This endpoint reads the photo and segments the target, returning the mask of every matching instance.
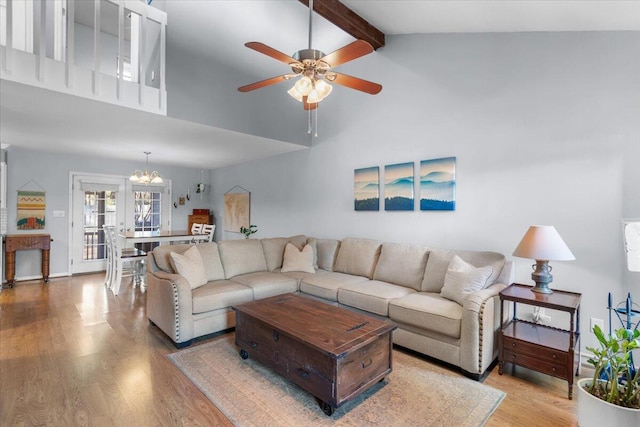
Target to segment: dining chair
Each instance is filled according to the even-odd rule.
[[[112,263],[113,257],[111,253],[112,249],[111,237],[112,235],[112,231],[111,229],[115,226],[103,225],[104,239],[105,245],[105,249],[107,264],[105,274],[105,286],[110,289],[111,287],[112,274],[113,268]]]
[[[123,277],[131,276],[135,286],[141,286],[144,277],[146,252],[136,248],[121,248],[115,231],[115,227],[110,228],[111,252],[112,257],[111,266],[111,281],[110,288],[115,296],[119,293]]]
[[[217,226],[208,224],[203,224],[202,227],[201,234],[206,235],[204,234],[208,234],[209,238],[208,237],[208,242],[212,242],[214,234],[215,228]]]
[[[204,224],[198,223],[193,223],[191,229],[191,234],[193,235],[198,234],[202,234],[202,228]]]

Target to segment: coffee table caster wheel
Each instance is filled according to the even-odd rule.
[[[325,415],[330,416],[333,414],[334,410],[334,408],[329,404],[319,399],[316,399],[321,409],[325,414]]]
[[[247,351],[243,349],[241,349],[239,353],[241,358],[244,360],[248,359],[249,357],[249,355]]]

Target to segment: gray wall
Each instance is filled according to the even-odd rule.
[[[538,33],[408,36],[387,37],[387,46],[372,55],[366,64],[355,61],[343,72],[381,82],[385,88],[376,98],[338,87],[321,105],[320,136],[310,149],[252,163],[215,170],[212,175],[213,201],[220,224],[222,220],[223,193],[236,184],[252,191],[251,222],[259,227],[256,238],[301,233],[327,238],[366,237],[388,241],[426,244],[432,247],[501,251],[517,262],[517,281],[530,284],[531,260],[510,257],[527,228],[534,223],[554,225],[577,258],[571,262],[553,262],[554,287],[583,293],[582,330],[589,330],[589,317],[606,318],[607,292],[612,291],[615,301],[622,301],[629,290],[640,302],[640,274],[624,271],[621,219],[640,215],[640,32],[630,33]],[[353,170],[358,168],[408,162],[449,156],[457,156],[457,207],[455,212],[374,212],[353,212]],[[239,238],[236,233],[224,233],[223,238]]]
[[[7,179],[7,198],[8,234],[17,233],[16,216],[17,190],[24,186],[28,190],[36,190],[40,185],[46,192],[46,225],[44,230],[34,230],[33,233],[49,233],[54,240],[51,244],[50,272],[52,276],[66,275],[68,271],[69,235],[70,220],[69,203],[69,171],[78,172],[129,176],[134,170],[143,168],[145,159],[142,154],[139,162],[115,161],[92,157],[53,154],[26,150],[9,146],[7,153],[8,174]],[[188,225],[188,216],[194,208],[210,208],[209,193],[205,194],[202,200],[194,194],[195,184],[200,181],[201,171],[197,169],[155,164],[151,160],[150,169],[159,171],[162,177],[171,180],[173,195],[186,194],[187,187],[191,186],[191,200],[184,205],[171,210],[171,218],[172,230],[186,230]],[[40,254],[36,251],[18,251],[16,255],[16,279],[40,276]],[[65,211],[65,218],[53,218],[53,210]],[[209,180],[209,171],[204,171],[203,178]]]

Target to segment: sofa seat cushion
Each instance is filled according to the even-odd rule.
[[[338,295],[338,289],[348,284],[363,282],[368,281],[366,277],[334,272],[329,272],[325,274],[320,274],[310,275],[304,278],[300,284],[300,291],[307,294],[332,301],[337,301]]]
[[[282,273],[264,271],[262,272],[250,273],[234,277],[233,281],[249,287],[253,290],[253,295],[255,300],[262,299],[273,296],[287,293],[298,292],[298,283],[297,279],[288,276]]]
[[[285,272],[281,273],[289,277],[295,278],[298,282],[298,284],[300,284],[302,280],[310,276],[324,274],[328,274],[330,273],[324,270],[318,269],[313,273],[299,272],[300,271]],[[276,268],[275,272],[281,272],[281,270]]]
[[[253,292],[251,288],[228,280],[219,280],[210,282],[192,291],[193,309],[192,307],[193,314],[203,313],[230,307],[234,305],[252,301],[253,299]]]
[[[393,300],[389,304],[389,318],[394,321],[418,328],[435,332],[447,336],[458,339],[461,333],[462,310],[462,306],[453,301],[444,298],[438,293],[419,292]]]
[[[338,291],[338,302],[345,305],[383,316],[388,316],[388,307],[391,300],[403,297],[416,292],[415,290],[410,288],[376,280],[343,285]]]

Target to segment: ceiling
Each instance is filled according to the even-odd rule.
[[[27,86],[2,80],[0,87],[0,142],[29,149],[101,156],[141,162],[143,151],[152,151],[152,162],[204,168],[215,168],[305,148],[298,145],[239,133],[185,121],[122,108],[108,104]],[[387,35],[422,33],[554,31],[640,31],[640,0],[618,1],[614,0],[532,1],[523,0],[465,1],[341,0],[344,4]],[[201,52],[224,56],[228,62],[245,70],[254,70],[256,80],[283,73],[280,64],[243,47],[246,41],[260,41],[289,54],[306,46],[308,9],[297,0],[237,0],[233,1],[175,0],[156,0],[151,4],[168,12],[171,37],[202,45]],[[323,19],[314,17],[313,44],[328,53],[352,41],[352,37]],[[101,117],[113,117],[114,123],[105,123]],[[132,143],[140,147],[139,153],[131,150]],[[179,28],[179,22],[193,23]],[[82,127],[67,125],[82,122]]]

